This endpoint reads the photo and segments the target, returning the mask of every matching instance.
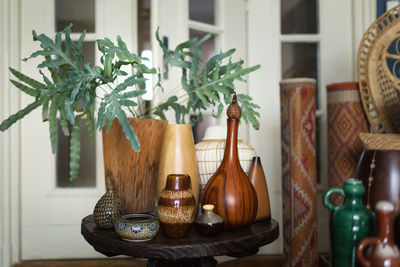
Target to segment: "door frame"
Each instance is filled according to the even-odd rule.
[[[0,132],[0,266],[10,266],[20,260],[20,173],[20,122],[4,132]],[[6,37],[1,39],[0,44],[0,50],[2,55],[0,58],[0,122],[19,110],[20,102],[20,92],[14,88],[9,81],[9,75],[8,66],[13,66],[18,69],[20,68],[20,52],[19,47],[20,39],[19,34],[20,26],[19,1],[11,0],[0,0],[0,35]]]

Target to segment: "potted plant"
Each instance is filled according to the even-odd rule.
[[[158,79],[156,86],[164,96],[160,72],[153,68],[148,68],[144,63],[147,59],[130,52],[122,39],[118,36],[116,44],[107,38],[97,40],[98,50],[102,53],[100,65],[93,66],[86,61],[81,50],[85,35],[84,31],[77,41],[71,41],[71,24],[66,29],[56,34],[54,40],[43,34],[37,35],[33,33],[34,40],[40,42],[41,48],[23,61],[42,56],[43,60],[37,67],[44,81],[33,79],[12,68],[9,69],[16,79],[10,80],[18,89],[34,97],[34,101],[1,123],[0,130],[5,131],[14,123],[37,108],[42,107],[43,121],[48,121],[52,151],[55,152],[56,143],[57,121],[58,119],[64,134],[71,136],[70,149],[70,174],[71,180],[76,178],[79,166],[80,150],[79,122],[85,118],[90,135],[94,138],[96,128],[103,131],[103,136],[114,126],[119,125],[130,145],[136,153],[141,150],[140,143],[136,134],[139,126],[132,124],[129,118],[166,118],[164,113],[168,110],[175,110],[176,123],[186,123],[185,114],[197,114],[200,119],[203,111],[211,107],[216,111],[214,115],[219,116],[225,104],[229,104],[235,90],[233,82],[237,80],[242,81],[245,75],[259,68],[259,65],[243,69],[243,61],[232,62],[230,56],[234,53],[234,49],[215,55],[200,68],[201,44],[210,37],[210,34],[199,40],[196,38],[180,44],[172,51],[168,51],[156,32],[157,39],[169,64],[182,70],[181,85],[185,92],[184,97],[171,96],[147,107],[142,106],[141,96],[146,92],[144,74],[157,75]],[[259,114],[256,110],[258,107],[248,95],[238,94],[238,101],[242,108],[245,121],[256,125]],[[114,118],[119,122],[114,125]]]

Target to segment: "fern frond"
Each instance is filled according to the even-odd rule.
[[[79,167],[81,142],[80,144],[80,129],[78,125],[80,121],[76,120],[76,125],[74,125],[71,133],[70,146],[70,172],[69,170],[70,177],[70,181],[73,182],[77,178]]]

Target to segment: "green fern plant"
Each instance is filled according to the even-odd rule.
[[[42,107],[42,119],[49,122],[50,142],[54,154],[56,146],[57,119],[65,136],[71,135],[70,148],[70,173],[71,181],[76,179],[79,167],[80,149],[79,122],[84,119],[94,141],[96,127],[99,131],[104,128],[108,131],[114,119],[118,120],[133,149],[139,151],[140,145],[133,128],[128,121],[128,117],[149,117],[165,119],[166,110],[174,110],[177,123],[186,123],[185,114],[196,114],[202,119],[202,112],[210,108],[215,109],[214,115],[219,117],[225,105],[229,104],[235,91],[234,80],[245,81],[244,76],[260,67],[259,65],[248,68],[243,67],[244,61],[232,62],[230,58],[235,51],[234,49],[215,55],[200,70],[201,44],[212,36],[208,35],[199,40],[196,38],[180,44],[171,53],[161,41],[157,29],[156,36],[167,61],[172,67],[180,68],[182,72],[181,85],[186,94],[178,98],[174,95],[146,109],[141,106],[141,96],[146,92],[144,75],[149,74],[157,75],[158,81],[157,86],[162,95],[164,91],[160,72],[153,68],[149,68],[144,64],[147,59],[130,52],[122,39],[118,35],[116,44],[107,38],[97,40],[98,50],[102,53],[100,66],[93,66],[85,60],[82,51],[82,46],[85,36],[84,31],[76,42],[70,39],[72,25],[57,33],[54,40],[43,34],[37,35],[33,33],[34,40],[40,42],[41,49],[33,53],[26,61],[32,58],[40,57],[44,59],[37,67],[43,82],[31,78],[12,68],[8,68],[15,78],[10,80],[15,87],[34,98],[33,102],[8,118],[0,124],[0,130],[5,131],[13,124],[38,107]],[[238,93],[237,97],[243,111],[242,115],[245,121],[250,123],[254,126],[258,125],[258,107],[249,96]],[[98,105],[97,114],[97,122],[95,119],[96,105]]]

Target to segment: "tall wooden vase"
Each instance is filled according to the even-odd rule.
[[[213,176],[208,181],[202,193],[202,204],[213,204],[215,207],[214,211],[224,219],[224,226],[225,230],[232,230],[242,228],[250,225],[255,220],[257,212],[258,204],[256,191],[248,178],[242,168],[239,161],[237,143],[239,119],[241,115],[241,110],[236,101],[236,95],[234,95],[232,102],[227,111],[228,118],[227,123],[228,127],[227,132],[227,138],[224,156],[222,161],[219,167]]]
[[[249,173],[249,178],[255,189],[257,193],[258,203],[258,208],[256,217],[256,221],[267,220],[271,218],[271,212],[269,196],[268,188],[264,171],[262,166],[260,157],[253,157]]]
[[[106,184],[113,184],[116,192],[122,203],[123,209],[126,213],[147,213],[155,210],[156,198],[156,191],[158,168],[160,157],[160,148],[166,126],[168,122],[165,120],[130,118],[129,120],[138,138],[141,148],[140,152],[135,152],[126,138],[119,122],[114,120],[108,132],[103,128],[102,134],[103,140],[103,149]]]
[[[186,124],[171,124],[167,126],[162,143],[157,186],[157,196],[159,197],[166,184],[167,176],[170,174],[184,173],[190,176],[191,185],[191,189],[194,195],[196,202],[196,208],[198,207],[199,199],[199,183],[198,168],[195,151],[193,135],[191,126]]]

